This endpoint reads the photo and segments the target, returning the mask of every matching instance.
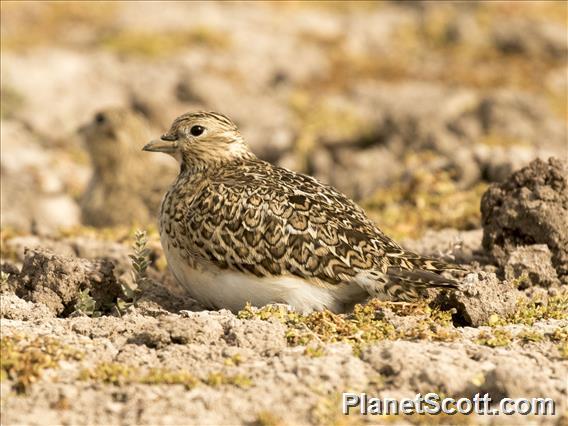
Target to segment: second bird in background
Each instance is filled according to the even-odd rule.
[[[86,225],[101,227],[123,225],[142,225],[154,223],[163,194],[175,179],[178,167],[168,158],[161,162],[142,153],[140,149],[141,143],[149,138],[150,130],[144,118],[138,114],[125,108],[110,108],[97,113],[91,122],[80,128],[79,132],[83,136],[93,169],[92,177],[81,199],[82,222]]]

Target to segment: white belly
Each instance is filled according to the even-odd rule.
[[[176,279],[188,292],[195,300],[208,307],[229,309],[234,312],[241,310],[247,303],[258,307],[273,303],[282,303],[290,305],[298,312],[305,313],[317,310],[329,309],[334,312],[343,312],[350,304],[364,300],[367,294],[355,284],[343,284],[326,287],[314,285],[298,277],[290,276],[258,277],[253,275],[235,271],[222,270],[212,265],[204,265],[198,268],[191,268],[186,261],[177,254],[175,249],[166,250],[166,244],[163,244],[169,267]]]

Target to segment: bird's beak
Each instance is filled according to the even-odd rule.
[[[178,149],[178,145],[177,141],[157,140],[153,140],[147,144],[143,147],[143,151],[157,152],[170,153],[175,153]]]

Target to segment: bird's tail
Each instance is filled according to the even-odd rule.
[[[416,257],[412,257],[408,259],[414,267],[416,269],[433,272],[437,274],[448,273],[454,273],[460,275],[464,275],[468,271],[461,266],[436,259],[416,255]]]
[[[399,259],[400,263],[388,267],[386,274],[389,282],[385,285],[385,292],[391,297],[396,300],[405,301],[415,301],[426,296],[428,288],[459,289],[460,285],[455,279],[441,275],[445,272],[454,272],[465,273],[464,269],[457,265],[450,264],[439,260],[423,257],[416,254],[406,252],[404,258]]]

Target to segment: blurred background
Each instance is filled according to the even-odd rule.
[[[475,229],[479,227],[479,200],[486,187],[537,157],[567,157],[567,59],[568,55],[567,4],[559,1],[465,2],[233,2],[1,2],[1,224],[3,233],[55,234],[89,227],[155,226],[159,199],[177,173],[176,163],[167,157],[139,151],[148,140],[164,133],[177,115],[193,110],[214,110],[232,117],[259,158],[313,175],[355,198],[388,233],[397,238],[418,238],[428,229]]]

